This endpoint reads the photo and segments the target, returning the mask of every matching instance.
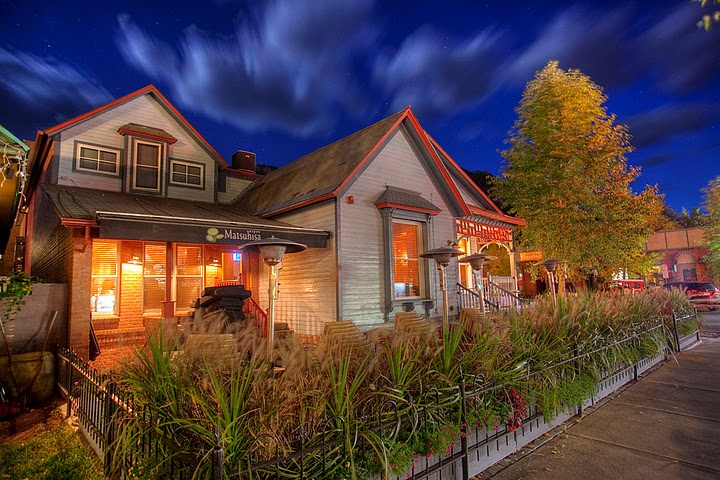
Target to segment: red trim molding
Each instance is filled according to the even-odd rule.
[[[410,206],[388,202],[384,202],[380,204],[376,204],[377,209],[388,208],[396,208],[404,210],[434,215],[440,214],[441,210],[421,208],[421,207]]]
[[[509,216],[501,213],[496,213],[473,205],[469,205],[471,212],[476,215],[482,216],[512,224],[520,226],[526,226],[527,222],[521,218]]]
[[[124,135],[128,134],[133,136],[155,140],[163,141],[169,144],[173,144],[177,142],[177,139],[170,137],[164,137],[136,131],[129,129],[121,129],[117,131],[119,134]]]
[[[456,219],[456,227],[458,235],[467,235],[487,241],[495,241],[512,242],[512,229],[506,227],[492,226],[479,223],[464,219]]]

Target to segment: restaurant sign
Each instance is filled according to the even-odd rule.
[[[107,238],[152,241],[161,241],[205,244],[242,245],[251,241],[265,239],[273,236],[290,240],[304,244],[311,248],[326,248],[329,234],[322,232],[307,231],[300,229],[249,228],[193,225],[158,222],[137,221],[121,219],[106,219],[99,220],[100,237]]]
[[[487,241],[499,241],[508,242],[512,241],[512,229],[504,227],[486,225],[472,221],[463,219],[456,219],[456,223],[457,233],[460,235],[467,235]]]
[[[519,252],[519,261],[522,262],[539,261],[543,259],[542,252],[540,251],[531,251],[527,252]]]

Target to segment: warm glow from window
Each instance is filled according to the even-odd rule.
[[[162,303],[166,298],[166,244],[145,243],[143,255],[143,313],[161,313]]]
[[[419,251],[421,227],[420,223],[393,221],[392,228],[394,258],[393,263],[394,298],[420,297],[423,293],[421,283]]]
[[[189,311],[197,298],[199,298],[204,285],[203,266],[203,257],[202,246],[198,245],[178,245],[176,249],[176,310],[179,312],[185,312]]]
[[[118,242],[113,242],[94,240],[92,247],[91,286],[90,290],[91,312],[98,314],[115,314],[116,310],[119,281],[118,280]]]

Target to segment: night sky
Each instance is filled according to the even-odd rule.
[[[628,163],[642,167],[642,174],[634,189],[639,192],[645,184],[657,184],[671,207],[690,209],[703,203],[701,189],[720,172],[720,26],[708,32],[695,26],[703,13],[699,5],[688,0],[564,2],[542,1],[408,1],[336,0],[104,2],[0,0],[0,123],[21,138],[33,139],[37,129],[45,129],[153,82],[227,160],[236,149],[255,151],[259,162],[279,166],[411,105],[423,126],[463,168],[498,173],[503,160],[500,155],[525,84],[551,59],[559,60],[561,68],[578,68],[606,90],[608,110],[630,128],[635,150]]]

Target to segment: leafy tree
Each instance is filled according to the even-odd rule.
[[[715,278],[720,274],[720,177],[715,177],[704,190],[705,198],[705,207],[708,213],[708,229],[706,233],[706,243],[709,253],[704,259],[704,262]]]
[[[707,5],[713,4],[720,7],[720,0],[712,0],[712,2],[708,0],[692,0],[700,4],[702,9],[706,10],[701,19],[698,23],[698,27],[704,28],[707,32],[712,26],[714,22],[720,24],[720,9],[712,11],[705,8],[709,6]]]
[[[527,220],[528,226],[522,229],[520,240],[524,247],[542,250],[546,258],[554,257],[566,260],[575,276],[597,273],[606,276],[623,269],[643,274],[650,266],[642,245],[659,221],[664,204],[655,186],[648,186],[637,196],[631,189],[629,184],[640,175],[639,168],[626,165],[626,154],[632,151],[626,126],[615,124],[615,116],[607,113],[605,106],[606,97],[601,88],[577,70],[562,71],[556,61],[550,61],[527,85],[517,111],[518,117],[506,141],[510,147],[502,152],[505,162],[501,176],[494,184],[494,192],[519,216]]]
[[[505,213],[508,213],[502,203],[502,199],[498,198],[493,193],[492,186],[495,176],[490,172],[482,170],[474,170],[470,171],[465,169],[466,173],[475,184],[477,186],[485,193],[489,196],[492,201]]]

